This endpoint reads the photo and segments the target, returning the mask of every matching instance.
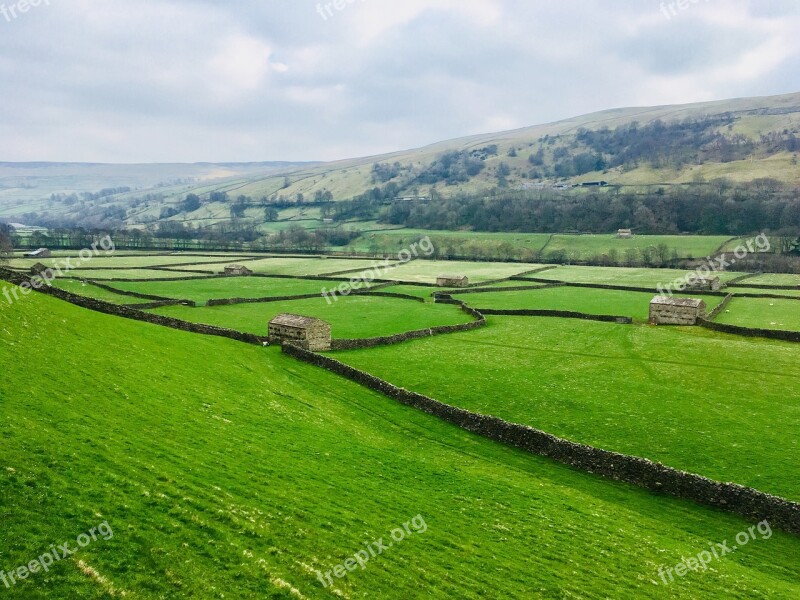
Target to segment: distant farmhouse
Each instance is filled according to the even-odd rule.
[[[719,277],[713,276],[715,277],[697,277],[687,283],[682,290],[686,291],[719,291],[721,288],[721,282]]]
[[[657,325],[696,325],[700,319],[706,318],[706,305],[704,301],[698,299],[684,298],[672,298],[665,296],[657,296],[650,302],[650,323]]]
[[[225,275],[252,275],[253,271],[242,265],[230,265],[225,267],[224,272]]]
[[[30,269],[30,274],[37,276],[43,276],[51,279],[52,272],[50,268],[41,263],[35,263]]]
[[[437,277],[437,287],[449,287],[458,288],[467,287],[469,284],[469,280],[467,276],[461,275],[442,275]]]
[[[285,342],[294,342],[305,349],[312,351],[327,351],[331,349],[331,325],[323,320],[304,316],[284,313],[277,316],[269,322],[268,340],[270,344],[276,345]]]
[[[23,254],[25,258],[51,258],[51,251],[46,248],[39,248],[37,250]]]
[[[631,229],[619,229],[616,237],[620,239],[630,239],[633,237],[633,233]]]

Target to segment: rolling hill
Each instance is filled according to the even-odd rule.
[[[614,109],[548,124],[445,141],[414,150],[326,163],[262,163],[231,165],[131,165],[0,164],[0,218],[33,221],[61,216],[91,223],[115,221],[134,227],[167,219],[206,226],[230,219],[231,200],[244,196],[245,209],[240,216],[264,222],[263,206],[268,202],[297,203],[300,194],[305,202],[321,198],[347,200],[378,186],[402,196],[430,196],[434,191],[445,197],[464,192],[485,192],[493,189],[520,190],[603,181],[615,186],[679,185],[724,178],[735,183],[768,178],[792,185],[800,184],[800,168],[797,163],[800,128],[800,93],[770,97],[748,98],[684,105]],[[198,194],[203,204],[195,210],[182,210],[179,204],[189,193]],[[75,192],[96,192],[102,188],[132,188],[99,196],[68,196]],[[312,206],[290,216],[294,220],[321,218]],[[58,191],[64,195],[50,199]]]

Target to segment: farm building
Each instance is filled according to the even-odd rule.
[[[619,229],[616,237],[620,239],[630,239],[633,237],[633,233],[631,229]]]
[[[51,258],[51,250],[44,248],[39,248],[39,249],[24,254],[24,258]]]
[[[437,277],[437,286],[442,287],[467,287],[469,284],[469,280],[467,276],[461,275],[442,275]]]
[[[295,342],[305,349],[313,351],[326,351],[331,349],[331,325],[323,320],[294,314],[280,314],[269,322],[268,340],[270,344],[278,344],[288,341]]]
[[[687,291],[719,291],[721,288],[721,282],[719,277],[697,277],[689,280],[682,290]]]
[[[51,271],[48,267],[41,263],[36,263],[31,267],[29,272],[32,275],[44,276],[46,273],[49,278]]]
[[[704,301],[698,299],[684,298],[673,298],[665,296],[657,296],[650,302],[650,323],[657,325],[696,325],[699,320],[705,318],[706,314],[706,305]]]
[[[252,275],[253,271],[242,265],[230,265],[225,267],[224,272],[225,275]]]

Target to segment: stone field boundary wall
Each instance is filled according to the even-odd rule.
[[[719,332],[748,337],[754,337],[772,339],[796,343],[800,341],[800,332],[796,331],[774,330],[744,327],[740,326],[719,323],[712,321],[702,319],[698,321],[698,325],[705,328]]]
[[[733,298],[733,294],[728,294],[722,302],[709,313],[706,317],[707,320],[712,321],[725,309]]]
[[[119,295],[147,300],[150,300],[156,303],[160,303],[167,302],[175,304],[183,304],[189,306],[197,306],[194,301],[182,299],[177,299],[122,290],[104,284],[87,278],[87,283],[102,289]]]
[[[750,488],[731,483],[718,482],[699,475],[685,472],[642,458],[609,451],[569,441],[527,426],[508,422],[498,418],[479,414],[445,404],[423,395],[400,388],[330,357],[308,351],[287,342],[281,350],[288,355],[346,378],[379,393],[483,437],[551,459],[582,471],[638,486],[657,493],[695,502],[731,513],[753,521],[767,520],[772,527],[800,535],[800,504]]]
[[[571,311],[567,311],[540,309],[521,309],[515,310],[491,309],[479,308],[478,311],[485,315],[494,316],[512,316],[535,317],[553,317],[557,318],[589,320],[603,322],[610,322],[620,324],[633,324],[633,318],[625,316],[603,315],[597,315]]]

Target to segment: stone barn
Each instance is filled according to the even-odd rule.
[[[657,325],[696,325],[699,320],[706,317],[706,305],[704,301],[698,299],[686,298],[673,298],[665,296],[657,296],[650,302],[650,323]]]
[[[52,272],[50,268],[41,263],[35,263],[30,269],[30,275],[35,276],[40,276],[48,278],[52,278]]]
[[[253,271],[242,265],[230,265],[225,267],[224,272],[225,275],[252,275]]]
[[[720,278],[715,276],[716,277],[697,277],[689,280],[683,289],[686,291],[718,291],[722,288]]]
[[[619,229],[616,237],[620,239],[630,239],[633,237],[633,233],[631,229]]]
[[[39,248],[39,249],[24,254],[24,258],[51,258],[51,251],[46,248]]]
[[[437,286],[442,287],[458,288],[467,287],[469,284],[469,280],[467,276],[461,275],[442,275],[437,278]]]
[[[331,349],[331,325],[323,320],[294,314],[280,314],[270,321],[268,335],[269,343],[275,345],[290,341],[310,351],[327,351]]]

